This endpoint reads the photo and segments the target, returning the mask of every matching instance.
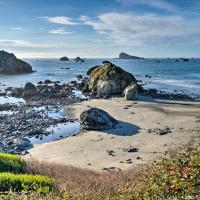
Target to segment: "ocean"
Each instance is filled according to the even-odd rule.
[[[185,93],[196,98],[196,99],[200,99],[200,59],[189,59],[188,63],[180,59],[177,63],[176,59],[146,59],[136,60],[108,59],[108,60],[134,75],[136,79],[142,81],[145,88],[154,88],[165,92],[176,93]],[[31,64],[33,68],[36,72],[31,74],[13,75],[0,75],[0,89],[2,90],[9,86],[14,87],[18,87],[29,81],[33,83],[37,83],[39,81],[49,79],[53,81],[57,81],[66,82],[73,80],[75,80],[75,76],[79,74],[86,75],[87,70],[92,67],[96,65],[101,64],[104,59],[85,59],[86,62],[82,63],[77,63],[73,60],[66,62],[59,61],[59,59],[23,59],[27,62]]]

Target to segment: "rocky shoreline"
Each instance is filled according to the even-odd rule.
[[[115,89],[116,93],[106,93],[108,87],[104,85],[103,88],[97,88],[97,85],[101,85],[101,81],[105,78],[102,76],[98,77],[98,81],[95,80],[96,76],[90,78],[78,75],[76,81],[72,81],[68,83],[61,83],[58,81],[44,80],[46,81],[40,81],[35,85],[29,82],[24,85],[26,86],[19,88],[7,88],[3,93],[2,98],[7,98],[12,97],[25,99],[23,103],[10,103],[0,104],[0,122],[1,120],[0,129],[0,151],[18,154],[26,154],[28,149],[32,148],[32,144],[30,140],[33,137],[42,139],[45,136],[53,133],[47,128],[61,124],[77,122],[77,119],[70,119],[69,117],[60,114],[65,105],[69,105],[91,99],[105,99],[115,97],[121,97],[125,86],[123,87],[118,85]],[[135,79],[131,74],[121,71],[121,68],[117,68],[108,62],[104,62],[103,65],[97,66],[106,68],[106,70],[110,70],[110,65],[116,70],[120,72],[121,76],[114,76],[114,80],[117,82],[124,82],[121,79],[128,75],[129,79],[128,85],[133,81],[137,85],[136,89],[134,86],[130,94],[137,98],[137,95],[142,96],[150,96],[154,98],[158,98],[176,100],[188,100],[193,101],[196,100],[186,94],[171,94],[163,93],[155,89],[144,89]],[[97,67],[90,70],[90,74],[94,69],[99,73],[100,69],[96,70]],[[113,85],[113,81],[111,77],[111,82]],[[105,83],[109,85],[110,81]],[[137,88],[138,92],[134,92]],[[118,94],[118,89],[121,92]]]

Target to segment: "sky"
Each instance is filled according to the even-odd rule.
[[[63,56],[74,57],[78,56],[92,58],[98,58],[96,57],[107,58],[118,57],[119,53],[123,51],[133,55],[144,57],[200,57],[200,0],[0,0],[0,49],[15,53],[18,57],[25,58],[55,58]]]

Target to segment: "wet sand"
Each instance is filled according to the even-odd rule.
[[[121,170],[130,168],[136,165],[151,163],[153,161],[165,157],[167,151],[178,149],[191,142],[194,144],[200,141],[200,104],[198,103],[187,102],[163,101],[148,99],[141,99],[137,102],[127,101],[122,98],[116,98],[107,100],[103,99],[85,101],[65,108],[66,114],[74,118],[79,118],[81,112],[91,107],[95,107],[103,109],[120,122],[116,129],[104,131],[91,131],[80,134],[76,136],[44,144],[36,145],[29,151],[30,153],[27,157],[35,158],[44,161],[53,162],[101,171],[105,168],[110,168],[116,170],[122,169]],[[150,133],[149,129],[159,128],[163,130],[166,126],[171,129],[171,133],[164,135],[158,135],[153,131]],[[128,148],[130,146],[137,148],[139,152],[128,152],[124,151],[124,148]],[[112,155],[108,155],[110,151],[113,151]]]

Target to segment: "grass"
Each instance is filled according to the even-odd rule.
[[[2,153],[0,153],[0,172],[8,172],[17,173],[21,173],[25,170],[26,166],[26,162],[19,156],[10,154]]]
[[[147,167],[143,167],[139,169],[134,168],[130,170],[110,173],[95,173],[97,172],[66,166],[53,164],[49,164],[32,160],[27,163],[27,173],[38,174],[52,177],[55,179],[56,189],[47,196],[43,196],[40,194],[34,192],[28,193],[22,193],[19,195],[16,193],[10,193],[6,195],[5,194],[0,196],[3,199],[16,199],[14,200],[22,199],[26,200],[30,199],[37,200],[41,199],[56,200],[133,200],[170,200],[181,199],[185,200],[189,199],[194,200],[200,199],[200,145],[198,145],[194,148],[187,148],[186,153],[176,154],[172,155],[169,159],[164,160]]]
[[[36,191],[39,193],[48,194],[53,188],[54,184],[54,180],[48,177],[35,175],[37,176],[26,174],[20,174],[4,173],[0,173],[0,192],[15,191],[15,192],[28,191]]]

